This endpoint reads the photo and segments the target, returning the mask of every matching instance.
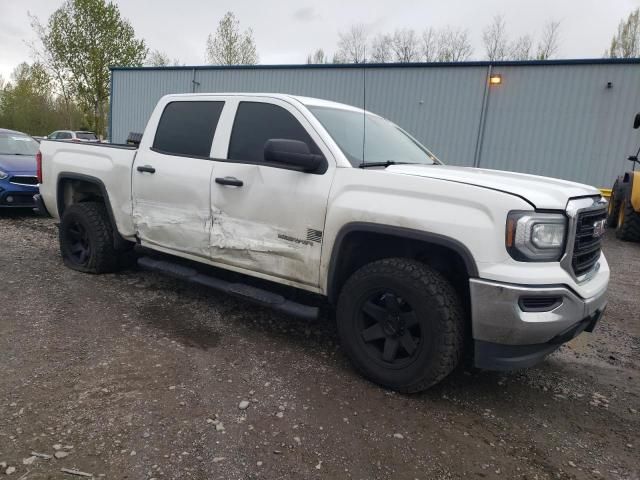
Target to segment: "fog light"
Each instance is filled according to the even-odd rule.
[[[11,196],[7,196],[6,198],[6,202],[9,203],[13,203],[14,198]]]

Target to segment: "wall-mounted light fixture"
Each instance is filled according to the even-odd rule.
[[[500,74],[491,74],[489,78],[489,81],[490,85],[501,85],[502,83],[502,75]]]

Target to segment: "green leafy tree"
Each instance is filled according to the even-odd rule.
[[[3,86],[0,95],[0,124],[5,127],[35,135],[45,135],[58,128],[66,114],[64,105],[51,95],[51,80],[44,66],[38,63],[31,65],[24,62],[15,68],[10,81]]]
[[[106,114],[109,95],[110,66],[141,66],[147,55],[147,50],[144,40],[137,39],[133,28],[127,20],[121,17],[118,7],[114,3],[103,0],[67,0],[50,17],[41,37],[44,48],[55,64],[68,80],[75,97],[90,119],[90,126],[100,135],[105,134]]]
[[[70,73],[60,61],[49,49],[45,48],[47,37],[47,29],[34,14],[28,13],[30,20],[31,26],[36,35],[37,42],[28,42],[32,52],[35,62],[43,66],[51,79],[52,94],[58,97],[57,103],[62,105],[66,114],[66,118],[57,128],[75,129],[74,121],[74,115],[77,109],[77,106],[74,101],[74,86],[71,80]]]
[[[227,12],[221,20],[215,33],[209,35],[207,41],[206,54],[207,60],[210,64],[219,65],[250,65],[257,64],[259,59],[252,31],[250,28],[241,33],[239,22],[232,12]]]
[[[611,58],[635,58],[640,57],[640,8],[638,8],[630,13],[626,20],[622,20],[619,25],[617,33],[613,36],[609,50],[604,55]]]

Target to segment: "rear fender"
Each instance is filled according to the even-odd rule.
[[[113,228],[114,246],[117,250],[124,248],[131,243],[123,238],[119,232],[117,226],[111,203],[108,192],[104,184],[99,178],[87,175],[70,172],[63,172],[59,174],[57,181],[56,195],[57,211],[61,220],[68,203],[65,198],[65,193],[64,182],[76,180],[95,186],[100,193],[104,203]]]

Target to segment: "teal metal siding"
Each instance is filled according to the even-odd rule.
[[[158,99],[167,93],[206,92],[272,92],[311,96],[363,107],[390,119],[411,133],[448,164],[473,166],[476,146],[481,145],[477,160],[480,166],[556,177],[606,187],[629,166],[625,158],[640,145],[640,134],[631,128],[632,117],[640,108],[640,60],[622,61],[575,61],[442,64],[293,66],[145,68],[112,70],[112,141],[122,143],[131,131],[141,132]],[[481,139],[479,135],[487,73],[491,65],[492,72],[502,74],[503,84],[490,87],[484,113],[485,123]]]
[[[480,159],[480,167],[517,171],[560,178],[607,187],[611,185],[614,179],[630,166],[626,158],[640,143],[640,133],[632,129],[634,114],[640,110],[640,65],[577,65],[567,66],[494,67],[494,72],[503,74],[503,84],[490,90],[484,139]]]

